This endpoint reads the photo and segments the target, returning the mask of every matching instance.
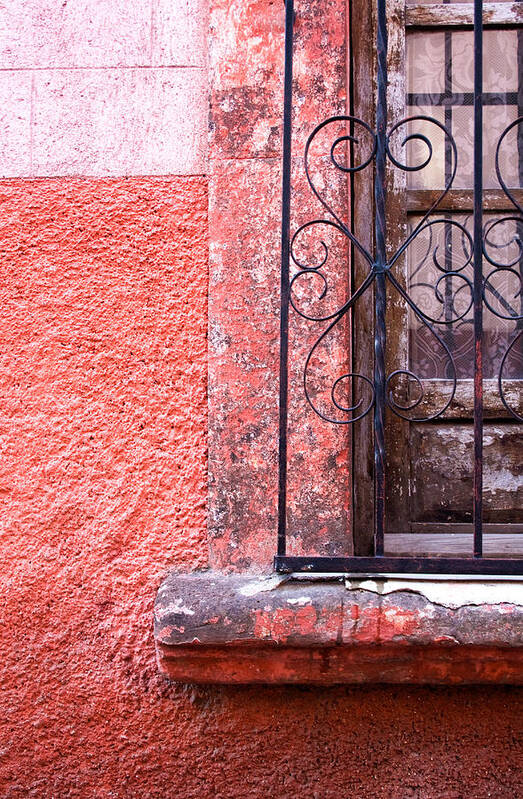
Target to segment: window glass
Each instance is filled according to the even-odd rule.
[[[410,116],[420,115],[434,117],[448,129],[454,138],[458,152],[457,170],[452,188],[471,188],[473,184],[473,31],[450,31],[445,32],[414,32],[407,37],[407,111]],[[484,169],[483,183],[485,188],[499,188],[495,166],[496,145],[505,128],[522,113],[523,96],[518,91],[518,52],[523,53],[523,34],[515,30],[485,30],[484,35]],[[428,168],[409,173],[409,187],[423,189],[443,188],[450,177],[453,165],[452,150],[442,131],[429,122],[415,121],[410,125],[409,132],[425,134],[434,146],[434,155]],[[517,132],[515,129],[510,138],[505,141],[501,153],[500,165],[507,186],[521,186],[522,146],[518,147]],[[421,142],[409,146],[407,156],[410,167],[422,163],[426,156],[426,145]]]
[[[421,376],[432,378],[452,378],[452,369],[444,344],[448,347],[454,358],[458,378],[473,378],[474,350],[472,300],[473,265],[471,255],[471,243],[463,229],[472,235],[472,214],[447,214],[432,216],[433,224],[427,227],[417,236],[408,249],[409,294],[418,307],[428,316],[441,341],[437,340],[429,328],[410,310],[409,332],[411,369]],[[518,241],[518,229],[523,227],[522,223],[511,220],[501,223],[498,215],[485,213],[484,218],[486,251],[494,261],[514,266],[499,270],[485,259],[484,272],[486,278],[486,301],[483,317],[484,341],[484,378],[494,378],[498,375],[503,356],[519,329],[518,323],[509,318],[523,313],[523,299],[520,293],[519,271],[521,250]],[[503,372],[505,378],[523,378],[523,341],[520,340],[507,357]],[[421,217],[410,216],[411,230],[421,221]]]
[[[413,300],[431,319],[440,341],[411,309],[409,328],[410,367],[421,377],[448,378],[453,375],[446,346],[454,357],[458,378],[473,378],[473,344],[471,296],[473,269],[471,253],[472,213],[450,213],[430,216],[434,224],[426,226],[407,249],[409,292]],[[467,190],[471,201],[473,181],[473,32],[469,30],[417,31],[407,35],[407,112],[409,116],[430,116],[451,132],[457,148],[457,164],[452,189]],[[484,317],[484,377],[497,378],[502,362],[504,378],[523,378],[523,337],[511,347],[523,324],[514,317],[523,313],[523,223],[517,220],[508,200],[502,196],[505,210],[484,211],[484,274],[486,279]],[[484,31],[484,188],[502,191],[496,171],[496,150],[502,134],[510,124],[523,114],[523,71],[520,66],[523,59],[523,33],[517,30],[500,29]],[[429,161],[423,169],[408,171],[407,184],[410,190],[443,190],[450,182],[455,164],[454,152],[449,138],[437,124],[424,120],[414,120],[408,124],[407,133],[427,137],[404,142],[405,136],[398,131],[391,141],[392,154],[411,168]],[[513,190],[523,186],[523,126],[515,126],[503,139],[498,152],[499,170],[506,185]],[[411,232],[421,221],[421,216],[411,215],[408,220]],[[427,211],[437,194],[427,200]],[[428,141],[432,149],[430,160]]]

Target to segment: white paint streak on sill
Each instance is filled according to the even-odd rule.
[[[287,599],[287,603],[293,605],[304,606],[312,603],[311,597],[307,596],[299,596],[301,597]]]
[[[456,608],[466,605],[510,604],[523,606],[523,581],[519,578],[493,578],[471,579],[467,576],[452,578],[432,575],[424,579],[417,576],[398,576],[379,578],[357,577],[347,578],[345,582],[347,590],[364,590],[383,595],[400,591],[414,592],[426,597],[430,602],[451,608]]]
[[[168,607],[168,611],[176,614],[191,615],[195,615],[195,611],[188,607],[184,605],[182,599],[177,599]]]
[[[260,593],[274,590],[290,578],[286,575],[272,575],[252,582],[250,582],[241,587],[238,592],[243,596],[247,597],[254,596]]]

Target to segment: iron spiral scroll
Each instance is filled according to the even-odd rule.
[[[352,175],[375,165],[380,135],[364,121],[354,116],[338,115],[325,119],[310,134],[305,145],[304,166],[309,187],[327,215],[304,222],[290,239],[290,258],[297,270],[290,280],[289,302],[295,313],[308,322],[326,325],[309,350],[303,370],[303,388],[308,404],[321,419],[339,425],[353,424],[370,413],[384,387],[384,404],[397,416],[410,422],[424,422],[440,418],[450,406],[456,394],[458,371],[454,355],[445,339],[445,327],[463,324],[474,304],[474,280],[465,273],[474,262],[474,240],[464,223],[448,216],[432,218],[453,185],[458,163],[458,153],[455,140],[446,126],[433,117],[422,115],[409,116],[395,123],[382,139],[384,157],[397,169],[407,172],[418,172],[429,167],[435,156],[434,144],[426,133],[412,131],[412,126],[418,122],[444,136],[447,151],[452,153],[452,169],[440,193],[393,254],[385,259],[365,247],[316,185],[311,174],[310,153],[313,144],[320,133],[325,134],[331,126],[344,125],[348,133],[334,136],[329,148],[329,162],[341,173]],[[446,360],[447,393],[438,410],[425,414],[420,412],[425,396],[424,377],[409,368],[395,370],[382,376],[385,385],[376,385],[376,376],[347,371],[334,380],[330,389],[331,408],[328,413],[317,405],[310,387],[311,363],[320,346],[361,299],[369,295],[378,278],[386,283],[399,295],[436,346],[440,348]],[[497,142],[495,157],[495,168],[500,187],[514,208],[514,212],[490,220],[483,227],[482,254],[490,268],[483,277],[481,288],[484,306],[498,318],[515,322],[515,332],[504,348],[497,376],[499,395],[506,410],[516,419],[523,420],[523,416],[508,401],[504,387],[506,366],[523,336],[523,209],[505,182],[500,164],[500,156],[508,134],[523,123],[522,116],[505,128]],[[323,270],[331,255],[328,244],[321,237],[321,230],[340,233],[365,260],[368,270],[361,283],[341,305],[324,313],[308,313],[300,304],[296,289],[305,277],[316,279],[319,288],[316,300],[320,303],[327,300],[331,286]],[[428,237],[425,259],[429,258],[437,276],[432,284],[422,281],[404,287],[395,275],[395,266],[424,232]],[[434,245],[434,233],[441,224],[458,238],[460,247],[456,258],[455,247],[443,258],[438,244]],[[411,295],[412,286],[432,291],[438,307],[447,311],[438,315],[421,307]],[[298,252],[301,238],[319,233],[319,257],[304,259]],[[359,163],[346,163],[340,156],[341,150],[361,145],[363,139],[367,139],[367,152]],[[498,285],[508,276],[519,284],[517,291],[506,297]],[[398,398],[395,390],[401,381],[408,383],[414,398],[406,401]],[[354,400],[343,403],[337,396],[338,388],[350,383]],[[408,148],[415,143],[418,150],[418,163],[408,163]],[[419,263],[410,277],[413,281],[421,268]],[[397,156],[397,137],[404,157]],[[509,232],[499,241],[501,232],[507,228]],[[513,254],[503,258],[511,246]],[[516,226],[516,234],[509,231]]]

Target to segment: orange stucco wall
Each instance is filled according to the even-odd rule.
[[[521,692],[514,689],[315,688],[197,688],[169,685],[157,674],[151,628],[152,605],[157,586],[169,567],[193,568],[207,563],[205,516],[206,484],[206,385],[207,199],[205,178],[10,181],[0,184],[2,219],[0,420],[2,441],[1,632],[1,710],[0,797],[45,799],[122,799],[314,797],[321,799],[375,797],[386,799],[457,797],[516,799],[523,789],[518,763],[522,712]]]
[[[168,565],[191,567],[205,564],[207,203],[206,178],[9,181],[1,182],[0,425],[2,612],[0,796],[10,796],[124,796],[133,770],[147,769],[149,745],[136,747],[137,738],[154,728],[150,746],[158,746],[174,719],[159,721],[158,691],[151,633],[151,609],[155,590]],[[144,763],[123,767],[122,753],[134,739],[128,751]],[[110,766],[101,750],[112,753]],[[135,781],[132,795],[141,795]]]

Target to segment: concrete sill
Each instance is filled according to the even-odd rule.
[[[209,571],[169,575],[159,589],[155,605],[155,639],[159,669],[169,679],[186,683],[290,683],[307,684],[372,683],[461,684],[489,683],[523,684],[523,581],[506,578],[470,579],[402,577],[395,576],[351,579],[347,577],[293,578],[277,576],[227,575]]]

